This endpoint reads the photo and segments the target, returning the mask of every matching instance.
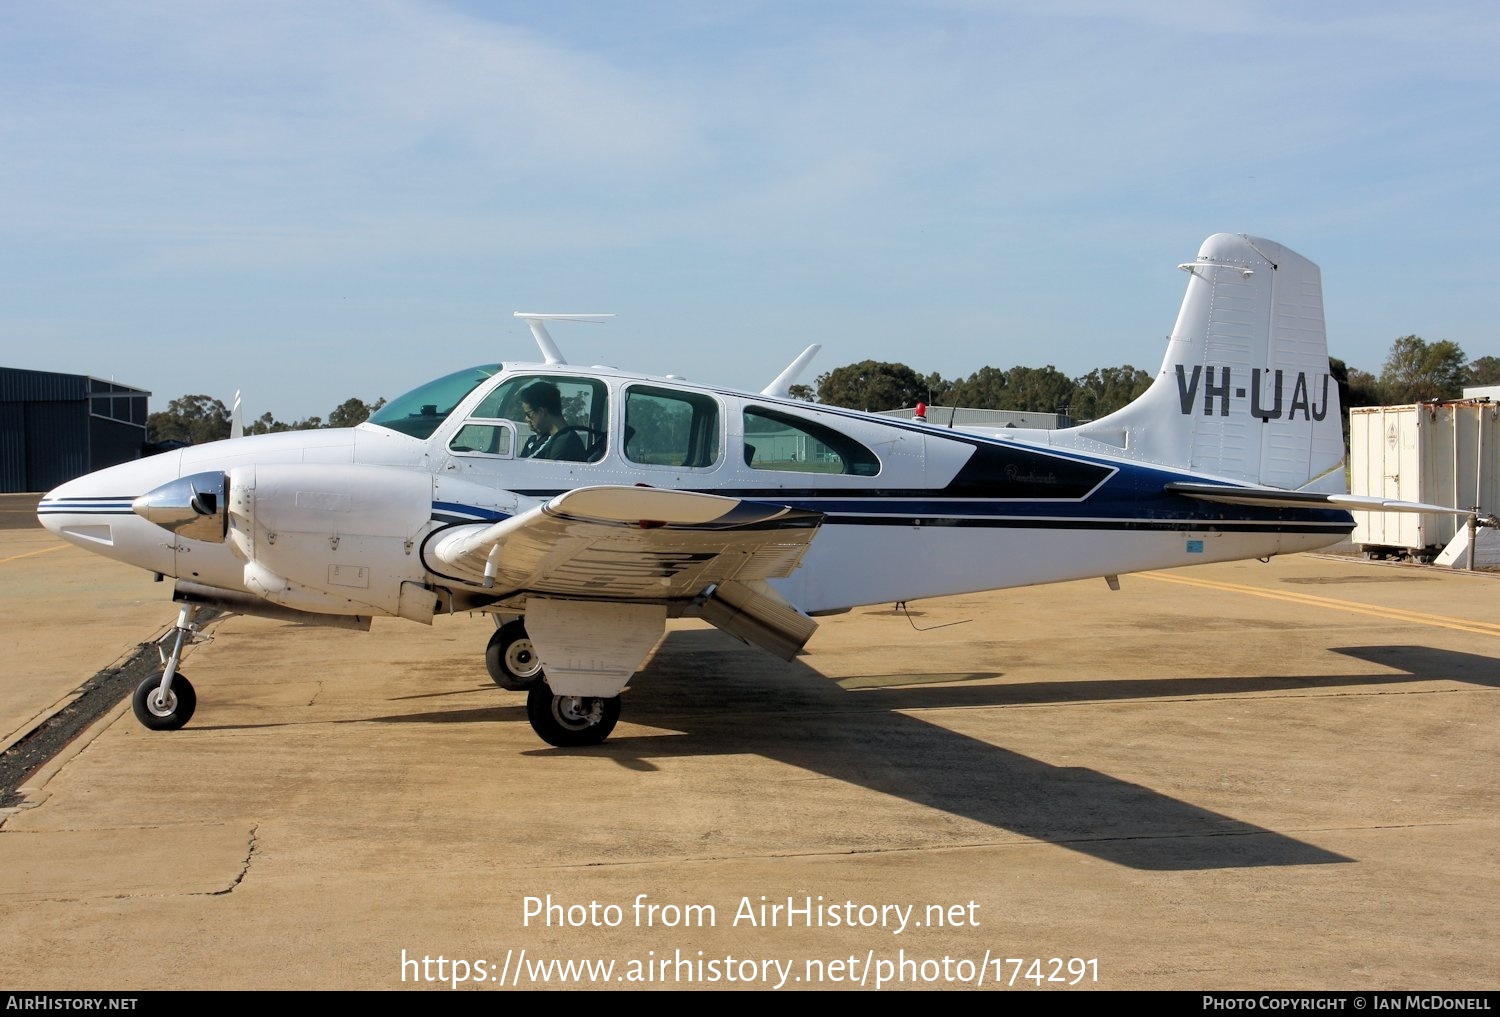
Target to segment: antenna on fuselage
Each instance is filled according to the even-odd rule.
[[[243,436],[243,416],[240,390],[236,390],[233,405],[230,416],[230,428],[229,439],[236,439]]]
[[[809,346],[796,358],[769,384],[759,393],[769,397],[789,398],[790,388],[796,381],[800,374],[821,349],[821,344],[814,344]]]
[[[544,322],[550,320],[581,322],[598,322],[614,317],[614,313],[590,314],[514,312],[514,317],[526,321],[534,337],[547,364],[567,364],[566,360],[546,329]]]

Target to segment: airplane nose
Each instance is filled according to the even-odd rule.
[[[96,542],[110,542],[110,519],[130,512],[130,498],[100,494],[103,489],[94,481],[95,475],[86,475],[58,486],[44,495],[38,504],[37,515],[42,525],[53,533],[70,540],[81,537]]]
[[[61,523],[48,512],[43,509],[50,503],[56,503],[65,484],[44,494],[39,501],[37,509],[37,518],[42,526],[55,534],[59,533]]]
[[[179,475],[179,455],[167,453],[118,465],[73,479],[47,492],[38,504],[38,519],[47,529],[67,541],[109,554],[102,549],[114,546],[121,527],[129,528],[132,520],[139,521],[132,507],[136,497],[164,486]]]

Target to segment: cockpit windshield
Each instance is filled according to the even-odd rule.
[[[462,370],[427,383],[389,402],[369,418],[369,422],[421,439],[429,438],[458,405],[477,387],[500,371],[502,365],[490,364]]]

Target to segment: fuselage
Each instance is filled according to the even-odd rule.
[[[813,615],[863,605],[1308,550],[1339,541],[1353,526],[1345,511],[1240,507],[1199,501],[1166,492],[1170,481],[1216,482],[1213,476],[1106,455],[1060,450],[1022,438],[968,433],[910,421],[600,368],[515,364],[481,367],[439,379],[396,400],[359,427],[252,436],[171,451],[76,479],[45,495],[40,520],[57,535],[98,553],[198,586],[245,593],[294,609],[324,614],[387,615],[430,621],[433,597],[483,608],[490,593],[447,571],[424,550],[447,528],[512,518],[567,490],[596,485],[636,485],[696,491],[818,511],[826,516],[798,571],[775,584],[794,605]],[[529,458],[526,394],[540,381],[557,389],[576,459]],[[205,517],[191,527],[169,524],[174,512]]]

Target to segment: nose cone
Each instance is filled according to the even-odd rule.
[[[50,531],[65,539],[81,544],[111,541],[110,523],[115,517],[131,514],[131,497],[124,492],[109,494],[112,488],[100,480],[109,470],[68,481],[44,495],[38,506],[38,520]]]
[[[122,464],[80,477],[59,486],[46,494],[38,505],[38,519],[47,529],[72,543],[116,557],[122,556],[109,550],[116,547],[123,532],[144,521],[133,511],[132,504],[136,498],[177,478],[181,454],[174,452]]]

